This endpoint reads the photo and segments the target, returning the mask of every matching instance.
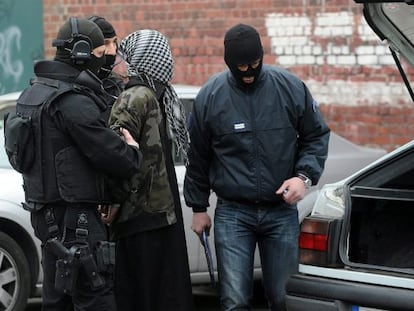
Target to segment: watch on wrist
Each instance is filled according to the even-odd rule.
[[[306,189],[308,189],[312,186],[312,182],[310,178],[305,175],[301,173],[298,173],[297,176],[298,177],[302,180],[304,184]]]

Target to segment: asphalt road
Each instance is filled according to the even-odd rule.
[[[195,311],[220,311],[219,303],[219,299],[218,294],[212,291],[207,287],[197,287],[193,289],[195,306]],[[262,311],[269,310],[266,308],[266,304],[263,298],[259,297],[255,297],[253,304],[253,311]],[[41,311],[41,299],[31,299],[28,306],[25,311]],[[260,295],[255,296],[261,296]]]
[[[211,290],[210,286],[193,286],[193,292],[195,307],[195,311],[220,311],[219,302],[219,297],[217,292]],[[266,302],[263,297],[262,290],[259,286],[255,290],[254,298],[252,302],[252,307],[253,305],[252,311],[264,311],[268,310],[266,307]]]

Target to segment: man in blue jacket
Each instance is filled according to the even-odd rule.
[[[222,310],[250,310],[249,301],[252,295],[254,251],[257,243],[260,253],[264,288],[271,310],[285,310],[285,284],[289,275],[297,269],[299,224],[296,204],[304,197],[307,188],[317,183],[322,173],[327,155],[330,130],[324,121],[306,85],[294,75],[282,69],[263,65],[263,49],[258,32],[251,26],[239,24],[228,30],[224,39],[225,61],[229,69],[211,78],[202,88],[195,101],[190,131],[191,143],[188,166],[184,184],[185,203],[193,209],[192,230],[201,237],[203,229],[209,231],[212,222],[206,211],[211,190],[215,192],[218,198],[214,221],[215,243],[220,285]]]

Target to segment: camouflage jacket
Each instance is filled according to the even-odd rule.
[[[166,124],[156,96],[152,89],[142,85],[137,85],[127,89],[119,96],[112,109],[109,124],[115,131],[121,127],[128,129],[138,143],[143,156],[139,172],[129,180],[123,182],[122,186],[127,194],[125,200],[121,203],[121,207],[116,220],[112,227],[115,238],[120,237],[142,231],[151,230],[172,224],[176,222],[176,216],[174,210],[174,202],[165,165],[165,149],[161,138],[165,136]]]

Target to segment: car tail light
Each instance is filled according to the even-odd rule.
[[[323,266],[339,266],[339,261],[338,249],[339,243],[339,236],[342,220],[337,218],[326,218],[313,216],[309,216],[304,219],[301,226],[301,231],[299,239],[300,258],[300,263]]]

